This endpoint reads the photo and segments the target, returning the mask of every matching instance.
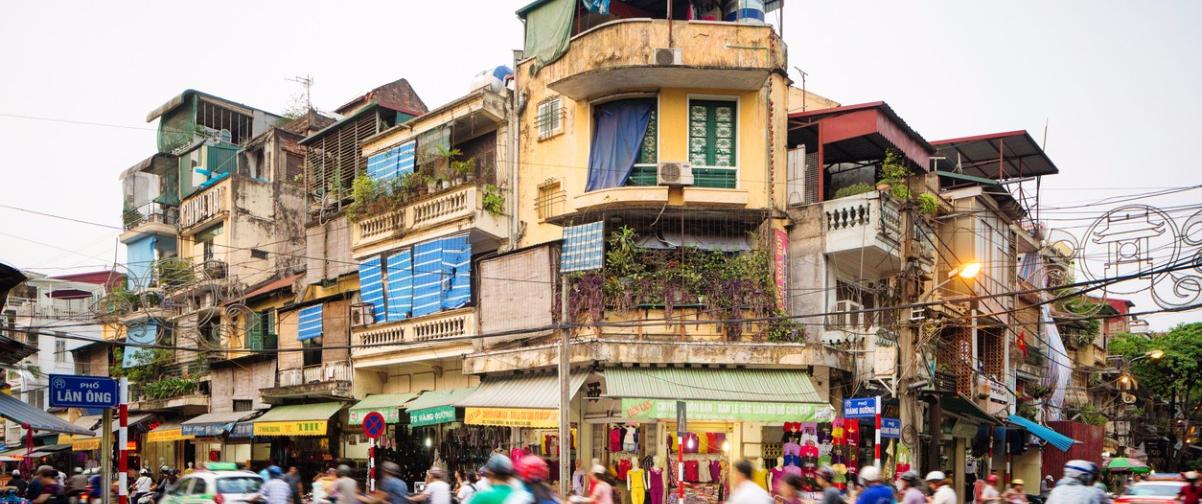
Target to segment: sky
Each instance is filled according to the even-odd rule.
[[[0,204],[120,226],[119,173],[155,151],[155,124],[144,122],[145,114],[186,88],[198,89],[272,112],[292,105],[302,90],[290,77],[313,76],[312,102],[327,111],[378,85],[405,76],[431,109],[467,92],[472,74],[510,61],[523,42],[522,25],[513,12],[528,0],[468,0],[360,2],[209,2],[22,2],[6,6],[0,27]],[[807,72],[806,88],[845,104],[884,100],[927,140],[1023,129],[1042,140],[1061,173],[1043,180],[1041,200],[1049,223],[1081,237],[1095,218],[1117,204],[1086,205],[1121,196],[1157,208],[1198,204],[1202,189],[1145,197],[1151,191],[1202,184],[1193,147],[1202,135],[1202,100],[1197,96],[1202,83],[1202,3],[1188,0],[1147,2],[1093,1],[921,2],[812,0],[785,2],[783,25],[791,76],[800,86],[799,68]],[[0,206],[0,261],[49,274],[94,269],[125,257],[114,230],[34,215]],[[1200,318],[1196,312],[1148,316],[1154,330]],[[1147,293],[1135,292],[1136,310],[1155,308]],[[1194,209],[1179,209],[1169,214],[1181,225]]]

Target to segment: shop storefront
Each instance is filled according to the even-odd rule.
[[[164,466],[175,468],[186,467],[186,462],[196,462],[196,446],[194,442],[195,436],[191,435],[185,435],[180,424],[172,422],[160,424],[146,433],[143,449],[143,460],[154,470]]]
[[[255,462],[271,462],[281,466],[295,465],[306,475],[314,474],[334,464],[342,455],[339,450],[342,421],[338,417],[346,405],[340,402],[317,403],[276,406],[253,421],[253,443],[263,438],[269,439],[270,449],[265,460],[259,459],[252,446],[252,452]]]
[[[64,434],[59,436],[58,443],[69,445],[72,453],[72,466],[87,469],[99,467],[101,439],[99,430],[102,419],[100,415],[84,415],[72,422],[75,426],[93,431],[91,435],[74,435]]]
[[[425,391],[404,403],[404,413],[398,412],[397,423],[389,422],[387,433],[381,437],[378,449],[378,461],[393,461],[401,467],[403,480],[412,481],[422,481],[426,472],[436,462],[450,472],[457,470],[475,470],[482,465],[479,453],[489,454],[488,449],[478,450],[474,446],[491,438],[491,434],[482,432],[469,432],[463,428],[463,408],[456,408],[455,403],[475,391],[475,387]]]
[[[356,460],[366,460],[369,456],[370,441],[362,432],[363,419],[369,414],[378,413],[383,416],[388,427],[386,432],[377,442],[378,451],[383,451],[383,446],[391,446],[395,435],[395,428],[401,421],[401,412],[405,404],[417,397],[417,393],[398,393],[394,394],[370,394],[361,401],[351,406],[348,412],[348,427],[345,432],[342,450],[344,458]]]
[[[251,418],[258,415],[259,411],[243,411],[241,412],[221,412],[204,414],[185,421],[180,424],[182,436],[192,436],[195,447],[195,461],[196,467],[202,467],[205,462],[244,462],[250,459],[249,445],[244,457],[235,459],[236,453],[230,453],[230,457],[226,457],[226,448],[229,444],[226,439],[238,422]]]
[[[232,426],[223,443],[219,461],[225,462],[233,462],[241,464],[246,467],[257,467],[266,466],[270,458],[271,437],[254,438],[254,433],[253,421],[239,421]]]

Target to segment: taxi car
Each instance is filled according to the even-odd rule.
[[[159,504],[244,504],[252,502],[263,482],[259,475],[250,471],[237,469],[235,463],[209,463],[205,469],[196,471],[180,478],[177,487],[166,495]]]

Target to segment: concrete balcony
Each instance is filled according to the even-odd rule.
[[[179,210],[179,226],[181,234],[187,235],[217,221],[223,220],[228,215],[231,204],[229,200],[230,195],[231,179],[227,178],[213,186],[194,194],[182,201]]]
[[[771,26],[699,21],[672,21],[672,42],[669,44],[669,21],[660,19],[624,19],[602,25],[574,36],[568,50],[562,57],[539,71],[549,88],[576,101],[619,92],[668,88],[687,88],[737,90],[758,90],[773,71],[784,71],[786,61],[785,46]]]
[[[370,255],[383,249],[415,243],[435,234],[440,235],[451,232],[468,230],[481,233],[492,239],[501,239],[507,235],[506,216],[492,214],[483,209],[483,189],[475,184],[466,184],[410,202],[400,209],[387,213],[370,216],[352,224],[352,246],[356,256]],[[437,233],[423,233],[435,229]]]
[[[900,270],[902,250],[899,244],[901,235],[899,205],[893,199],[874,191],[823,202],[823,210],[826,253],[836,264],[861,265],[872,269],[879,275],[886,275]]]
[[[360,358],[402,354],[411,350],[403,344],[420,342],[430,344],[436,344],[445,339],[454,338],[457,343],[464,343],[460,338],[474,336],[477,332],[476,312],[474,308],[464,308],[402,321],[362,326],[352,330],[353,344],[357,347],[354,351],[354,358]]]
[[[123,215],[123,226],[124,230],[119,237],[119,241],[126,244],[144,236],[151,235],[166,237],[174,237],[177,232],[179,213],[178,208],[155,203],[150,203],[139,208],[128,210]]]
[[[272,403],[287,399],[309,398],[314,399],[352,399],[352,382],[353,372],[349,361],[333,361],[304,367],[279,370],[276,387],[268,388],[260,390],[265,402]]]

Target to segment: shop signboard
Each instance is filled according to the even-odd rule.
[[[327,432],[327,420],[306,420],[304,421],[283,421],[255,422],[253,425],[253,436],[324,436]]]
[[[786,231],[779,229],[773,229],[774,277],[774,283],[776,288],[777,300],[777,308],[783,311],[787,310],[788,293],[787,286],[788,275],[787,272],[787,261],[788,237]]]
[[[249,421],[247,422],[240,422],[235,424],[231,430],[229,436],[231,438],[251,438],[254,434],[254,423]]]
[[[881,420],[881,428],[880,435],[882,438],[895,439],[899,439],[901,436],[901,423],[899,418],[883,418]]]
[[[50,374],[50,406],[55,407],[95,408],[113,408],[117,406],[118,398],[118,382],[114,379],[105,377]]]
[[[78,439],[73,439],[70,443],[72,451],[90,451],[99,449],[101,442],[101,438],[82,438]]]
[[[808,422],[831,422],[834,417],[834,409],[825,404],[735,401],[685,400],[688,416],[691,420],[711,420],[777,422],[791,421]],[[621,403],[625,419],[661,419],[668,420],[676,418],[676,400],[670,400],[635,398],[623,398]]]
[[[533,428],[553,428],[558,427],[559,419],[559,412],[555,409],[488,408],[466,408],[464,423],[472,425],[484,425]]]
[[[146,442],[169,442],[194,439],[195,436],[189,435],[184,435],[181,428],[177,427],[175,428],[161,429],[148,432],[146,436]]]
[[[678,435],[683,436],[687,431],[687,407],[685,401],[676,401],[676,417],[677,431]]]
[[[187,424],[181,426],[182,434],[186,436],[203,437],[218,437],[223,435],[230,424],[214,423],[209,423],[205,424]]]
[[[415,410],[409,412],[410,422],[410,427],[418,427],[442,424],[456,421],[456,410],[454,406],[448,405],[440,406]]]
[[[844,400],[844,411],[843,416],[846,418],[860,419],[869,418],[875,418],[876,414],[876,397],[867,397],[865,398],[850,398]]]
[[[399,406],[397,407],[375,409],[371,408],[353,409],[349,410],[349,423],[353,425],[358,425],[363,423],[366,416],[372,413],[379,413],[384,416],[386,423],[392,424],[399,423],[400,419]]]

